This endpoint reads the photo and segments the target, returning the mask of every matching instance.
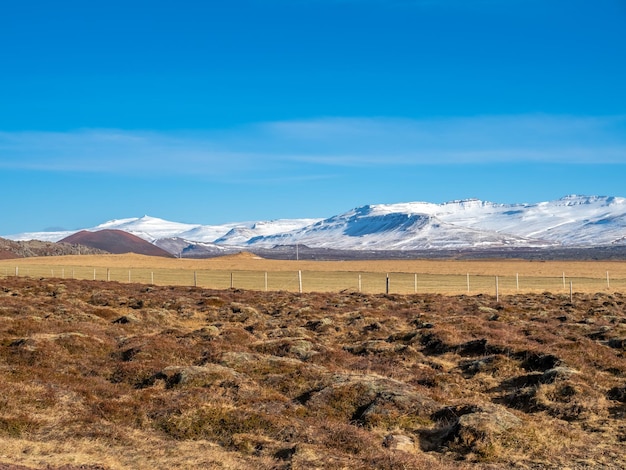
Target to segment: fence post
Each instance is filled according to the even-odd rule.
[[[358,276],[358,292],[360,293],[362,290],[362,277],[360,273]]]
[[[230,276],[230,288],[232,289],[234,285],[233,282],[233,274],[231,271]]]
[[[151,284],[154,284],[154,272],[151,272]]]
[[[607,284],[607,288],[610,288],[609,273],[609,271],[606,271],[606,278]]]
[[[417,274],[414,274],[414,293],[417,293],[418,285],[418,281]]]
[[[107,282],[111,281],[110,280],[110,270],[111,269],[107,268]]]
[[[96,280],[96,270],[94,267],[93,274],[93,280]]]
[[[519,273],[516,273],[516,290],[519,291]]]
[[[466,276],[467,280],[467,291],[469,294],[470,290],[470,276],[468,272]]]
[[[194,287],[197,287],[197,273],[198,272],[194,271]]]
[[[128,281],[130,284],[131,280],[131,270],[128,270]]]
[[[496,296],[496,301],[499,302],[499,287],[498,276],[495,276],[495,280]]]
[[[390,280],[389,275],[387,272],[386,279],[386,294],[389,294],[390,286]]]
[[[563,284],[563,288],[567,287],[566,286],[565,275],[564,271],[562,276]]]
[[[574,301],[573,300],[573,283],[574,282],[570,281],[570,302]]]
[[[300,269],[298,272],[299,287],[299,291],[301,294],[303,290],[302,285],[302,273]]]
[[[18,277],[19,269],[17,265],[15,268],[15,277]]]

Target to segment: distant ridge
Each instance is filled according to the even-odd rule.
[[[232,222],[220,225],[203,225],[173,222],[149,216],[113,220],[85,230],[99,235],[84,235],[101,239],[109,229],[133,235],[178,257],[204,258],[244,251],[285,254],[292,250],[294,257],[298,248],[306,246],[313,250],[359,251],[365,256],[374,251],[403,252],[447,252],[465,250],[489,252],[516,250],[603,249],[622,253],[626,251],[626,197],[569,195],[557,200],[533,203],[496,203],[474,199],[456,200],[444,203],[414,202],[366,205],[323,219],[278,219],[267,221]],[[67,232],[35,232],[4,236],[12,240],[79,241]],[[138,246],[126,246],[129,240],[119,238],[83,243],[117,253],[146,252]]]
[[[122,230],[106,229],[93,232],[82,230],[59,241],[65,243],[78,244],[99,249],[115,254],[133,253],[151,256],[172,257],[174,256],[166,251],[141,238]]]
[[[46,241],[33,240],[23,241],[14,241],[0,238],[0,259],[14,259],[31,257],[52,256],[72,255],[81,254],[102,254],[107,252],[95,248],[66,243],[58,243]]]

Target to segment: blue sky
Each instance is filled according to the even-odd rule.
[[[0,235],[58,227],[73,229],[96,225],[110,219],[149,215],[182,222],[213,224],[235,221],[331,216],[365,204],[478,198],[502,203],[552,200],[570,194],[626,196],[626,0],[350,0],[108,1],[25,0],[3,4],[0,28],[0,183],[3,192]]]

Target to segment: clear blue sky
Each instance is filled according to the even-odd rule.
[[[207,0],[203,1],[115,0],[23,0],[3,3],[0,24],[0,183],[2,193],[0,235],[60,227],[72,229],[92,226],[110,219],[150,215],[176,221],[208,224],[263,219],[330,216],[364,204],[477,198],[503,203],[551,200],[570,194],[626,196],[626,0]]]

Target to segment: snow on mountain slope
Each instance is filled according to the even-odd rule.
[[[286,233],[263,237],[256,237],[249,240],[248,245],[266,247],[282,244],[302,244],[312,247],[344,249],[400,250],[415,249],[448,249],[472,247],[537,246],[546,246],[544,242],[526,239],[512,235],[502,234],[454,225],[446,222],[433,215],[416,212],[415,210],[429,209],[434,212],[432,207],[416,204],[363,206],[341,215],[329,218],[302,229]]]
[[[443,221],[459,226],[541,240],[568,246],[584,246],[609,244],[623,237],[626,220],[626,198],[570,195],[554,201],[531,204],[497,204],[476,200],[454,201],[439,205],[424,203],[414,203],[381,206],[378,210],[386,212],[395,210],[406,211],[419,211],[438,217]]]
[[[106,229],[113,229],[125,231],[140,237],[151,242],[155,241],[156,239],[174,237],[183,232],[198,228],[201,225],[193,224],[189,224],[167,221],[163,219],[152,217],[146,215],[140,218],[131,218],[108,221],[93,228],[87,231],[96,231]]]
[[[609,244],[624,236],[624,229],[626,225],[626,199],[610,197],[593,197],[569,196],[558,200],[545,203],[540,203],[529,209],[521,224],[516,228],[518,233],[522,233],[528,236],[539,236],[550,241],[558,241],[565,245],[580,245],[584,246]]]
[[[281,219],[273,221],[265,221],[254,223],[251,227],[239,226],[232,228],[229,232],[214,240],[214,243],[226,245],[245,245],[251,238],[270,236],[289,232],[307,227],[318,222],[321,219]]]
[[[204,225],[196,227],[190,230],[185,231],[178,234],[176,236],[183,239],[197,242],[210,243],[223,236],[230,231],[237,227],[244,226],[253,225],[253,223],[227,223],[229,224],[217,225]]]
[[[459,226],[514,235],[526,238],[534,238],[567,245],[574,244],[592,244],[597,243],[598,230],[589,225],[599,221],[604,221],[603,226],[602,244],[609,243],[616,238],[614,232],[623,229],[623,223],[618,220],[626,215],[626,199],[615,197],[591,196],[581,196],[571,195],[554,201],[531,204],[498,204],[472,199],[436,204],[422,202],[379,205],[371,206],[372,213],[383,214],[390,213],[427,214],[436,217],[445,222]]]

